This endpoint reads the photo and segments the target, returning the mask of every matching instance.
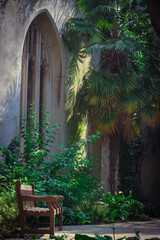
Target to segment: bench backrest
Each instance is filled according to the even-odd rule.
[[[33,183],[29,185],[24,185],[20,183],[22,182],[18,180],[17,182],[16,180],[15,186],[17,197],[19,210],[22,211],[23,211],[24,207],[35,207],[36,205],[37,204],[33,201],[22,201],[21,197],[24,196],[30,195],[34,195],[34,185]]]

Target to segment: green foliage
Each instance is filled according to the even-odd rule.
[[[103,202],[100,202],[96,203],[94,206],[93,205],[91,209],[88,209],[88,211],[90,215],[89,214],[90,218],[89,218],[91,222],[92,223],[100,222],[104,222],[106,221],[105,219],[108,211],[108,207],[107,205],[102,203]]]
[[[32,234],[31,237],[32,240],[35,239],[36,239],[36,235],[34,234]]]
[[[119,192],[119,194],[115,194],[115,195],[108,193],[106,194],[108,195],[103,195],[102,200],[103,202],[107,204],[108,208],[108,210],[106,216],[106,220],[109,221],[113,221],[117,219],[128,220],[138,219],[142,218],[143,214],[143,208],[144,208],[142,203],[132,198],[131,194],[126,197],[124,195],[122,192]]]
[[[34,107],[34,105],[30,105],[32,106],[28,109],[27,120],[25,115],[24,118],[21,118],[21,123],[20,134],[21,136],[24,140],[24,148],[23,159],[25,159],[26,164],[28,161],[33,162],[37,162],[37,164],[40,164],[41,160],[45,157],[46,161],[50,156],[50,149],[53,143],[54,143],[55,137],[57,130],[61,124],[58,124],[51,126],[50,120],[51,118],[50,113],[46,111],[44,107],[41,113],[42,114],[42,118],[40,124],[38,121],[37,116],[35,116]]]
[[[19,212],[18,211],[18,207],[16,199],[15,192],[11,188],[10,191],[1,191],[0,196],[0,234],[0,238],[9,237],[13,236],[14,233],[18,231],[19,222],[18,219]]]
[[[67,239],[68,236],[64,234],[64,235],[59,236],[55,236],[51,235],[51,239],[59,240],[63,240]]]
[[[88,235],[75,234],[75,240],[95,240],[96,238],[88,236]]]
[[[64,207],[64,216],[65,214],[64,224],[69,224],[73,225],[76,224],[82,224],[91,223],[91,221],[88,211],[85,210],[85,211],[73,209]]]
[[[20,152],[20,137],[15,137],[7,149],[1,145],[0,146],[1,156],[6,156],[6,164],[2,160],[0,173],[1,181],[1,190],[9,192],[16,180],[20,180],[25,184],[34,183],[36,188],[35,191],[37,195],[50,195],[59,194],[65,196],[64,209],[70,208],[70,214],[64,213],[64,223],[78,223],[82,224],[86,223],[89,217],[86,212],[86,209],[90,208],[98,199],[102,192],[99,177],[93,174],[94,163],[94,159],[87,156],[85,152],[87,145],[99,138],[99,133],[91,136],[86,139],[82,139],[74,145],[67,148],[61,143],[59,145],[60,154],[53,154],[50,152],[55,137],[56,131],[59,125],[51,126],[49,119],[49,114],[44,113],[44,119],[41,125],[39,124],[34,114],[33,108],[31,108],[28,116],[28,120],[25,118],[22,119],[20,135],[23,137],[22,142],[24,142],[24,151]],[[44,121],[46,117],[48,121]]]
[[[75,223],[82,224],[93,224],[103,222],[105,222],[106,215],[108,211],[108,207],[104,204],[100,202],[97,201],[93,203],[89,206],[90,205],[86,202],[87,203],[83,206],[82,207],[80,211],[80,209],[76,209],[66,208],[64,206],[64,212],[65,216],[64,223],[73,224],[77,224]]]

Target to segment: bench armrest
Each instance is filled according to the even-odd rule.
[[[64,197],[59,195],[45,196],[33,195],[29,195],[27,196],[22,196],[21,199],[23,201],[38,201],[53,202],[58,203],[60,200],[64,200]]]
[[[60,200],[64,200],[65,199],[64,196],[60,195],[54,195]]]

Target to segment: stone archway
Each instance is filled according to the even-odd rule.
[[[62,61],[60,51],[60,47],[56,33],[55,29],[48,16],[47,13],[43,12],[36,17],[31,23],[26,34],[23,50],[22,59],[21,86],[21,113],[27,117],[27,109],[32,102],[34,102],[35,108],[35,112],[39,122],[41,121],[41,112],[43,105],[47,106],[47,109],[52,117],[52,124],[59,122],[62,122],[63,108],[62,73]],[[61,138],[59,133],[58,142]]]

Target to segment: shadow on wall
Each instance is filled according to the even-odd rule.
[[[6,147],[8,146],[8,145],[15,135],[17,135],[19,127],[19,123],[20,107],[20,72],[16,79],[10,87],[6,90],[5,99],[3,102],[0,102],[0,143]]]
[[[10,86],[6,92],[5,96],[6,96],[5,100],[2,102],[0,102],[0,123],[6,118],[8,114],[7,114],[10,109],[10,106],[12,106],[16,99],[20,97],[20,74],[19,72],[18,77],[17,75],[15,82],[14,80],[12,85],[10,85]],[[17,105],[21,104],[16,102],[16,105],[19,104]],[[14,110],[13,108],[12,110]]]

